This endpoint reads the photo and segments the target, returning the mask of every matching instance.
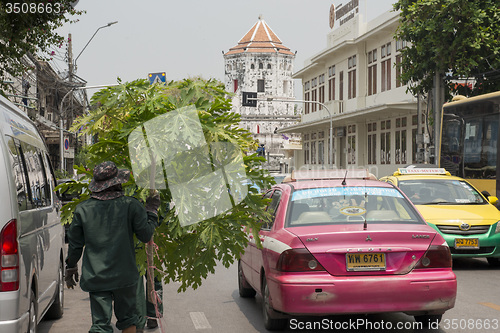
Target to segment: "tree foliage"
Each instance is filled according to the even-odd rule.
[[[448,90],[466,95],[472,95],[500,90],[500,7],[497,0],[483,0],[479,1],[461,0],[398,0],[394,5],[394,9],[401,11],[400,25],[396,33],[395,38],[409,42],[408,46],[401,51],[402,55],[401,67],[402,71],[401,80],[409,85],[409,89],[415,96],[418,92],[425,94],[432,88],[434,75],[438,73],[451,73],[448,82]],[[455,85],[450,79],[475,80],[476,84],[472,91],[463,85]]]
[[[21,60],[25,54],[36,54],[42,57],[42,59],[48,59],[50,56],[49,52],[52,47],[57,46],[61,47],[64,41],[64,37],[59,35],[56,30],[64,24],[72,21],[71,17],[82,14],[82,11],[77,11],[73,8],[74,0],[66,0],[48,1],[34,0],[29,2],[21,1],[0,1],[0,86],[4,86],[3,82],[9,75],[13,77],[20,75],[28,69]]]
[[[91,102],[99,106],[89,114],[77,120],[72,130],[83,129],[82,134],[98,135],[100,141],[88,147],[86,164],[75,167],[84,178],[75,184],[62,185],[63,190],[70,187],[79,192],[83,190],[84,195],[63,207],[63,219],[65,223],[70,223],[73,209],[80,201],[88,198],[88,192],[85,188],[92,177],[92,170],[95,165],[106,160],[114,161],[119,167],[131,169],[131,163],[126,140],[133,131],[152,119],[189,105],[195,105],[207,143],[222,142],[233,142],[245,153],[243,159],[247,179],[256,186],[250,186],[248,195],[238,204],[230,210],[215,217],[183,227],[179,222],[177,208],[167,209],[172,197],[169,187],[160,191],[162,203],[160,210],[163,222],[156,231],[154,239],[158,247],[155,265],[163,271],[164,282],[176,281],[181,283],[179,290],[185,290],[189,287],[197,288],[209,273],[213,273],[217,263],[221,262],[227,267],[237,259],[247,244],[248,236],[244,229],[252,230],[256,237],[262,220],[268,218],[265,208],[266,200],[262,198],[255,187],[268,188],[273,181],[269,174],[260,168],[263,159],[255,154],[256,144],[249,132],[238,127],[239,115],[230,112],[231,104],[220,82],[200,79],[188,79],[164,85],[150,85],[146,80],[139,80],[104,89],[94,95]],[[132,174],[130,181],[124,187],[127,195],[132,195],[144,201],[150,190],[137,187]],[[144,270],[146,261],[146,253],[142,250],[138,252],[138,263]],[[190,135],[187,130],[182,136]]]

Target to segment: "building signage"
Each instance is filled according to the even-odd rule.
[[[330,27],[333,29],[335,22],[338,21],[340,26],[352,19],[359,13],[359,0],[351,0],[345,4],[341,4],[336,7],[332,4],[330,8],[330,15],[329,19]]]

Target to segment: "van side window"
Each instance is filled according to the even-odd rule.
[[[52,204],[52,196],[54,188],[57,186],[56,182],[56,178],[50,161],[50,157],[48,156],[47,152],[41,152],[40,154],[40,158],[42,159],[47,182],[47,186],[48,196],[50,199],[49,205]]]
[[[28,183],[31,190],[32,200],[35,207],[44,207],[50,204],[51,199],[50,196],[50,192],[47,192],[47,185],[45,169],[41,159],[39,150],[35,147],[21,141],[21,151],[23,154],[26,165],[26,168],[28,172]]]
[[[43,156],[41,151],[38,151],[39,164],[41,168],[43,179],[43,183],[41,189],[41,190],[44,194],[45,201],[44,202],[44,206],[48,206],[51,205],[51,192],[50,179],[48,176],[46,165],[44,162]]]
[[[15,185],[17,193],[17,198],[19,210],[22,211],[33,208],[30,200],[30,196],[28,192],[28,188],[26,185],[26,179],[27,175],[19,150],[20,146],[14,142],[16,141],[12,138],[8,138],[8,145],[9,155],[14,177]]]

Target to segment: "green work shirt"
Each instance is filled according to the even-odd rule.
[[[92,198],[81,203],[75,209],[72,222],[68,231],[68,238],[69,244],[66,262],[68,267],[75,267],[83,254],[82,268],[80,285],[83,290],[89,292],[112,290],[131,286],[138,281],[139,273],[136,265],[134,235],[141,241],[145,243],[150,240],[158,223],[158,217],[154,214],[146,211],[145,207],[136,199],[132,197],[122,196],[111,200],[100,200]]]

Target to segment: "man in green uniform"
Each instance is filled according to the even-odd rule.
[[[83,253],[81,284],[82,290],[89,292],[92,317],[92,326],[89,332],[114,332],[111,323],[113,300],[117,322],[116,327],[126,333],[135,333],[139,318],[136,308],[136,293],[139,273],[136,265],[134,235],[141,241],[145,243],[150,240],[158,223],[157,213],[160,202],[158,194],[148,197],[145,206],[133,197],[124,196],[121,184],[127,182],[130,174],[129,170],[119,170],[113,162],[107,161],[94,167],[94,176],[89,188],[92,193],[90,199],[79,204],[75,209],[73,219],[68,232],[69,247],[66,262],[66,283],[69,288],[73,288],[78,280],[78,271],[77,264]]]

